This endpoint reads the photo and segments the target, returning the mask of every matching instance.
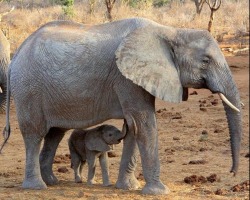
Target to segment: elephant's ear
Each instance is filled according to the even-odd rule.
[[[86,134],[85,139],[85,144],[87,148],[88,149],[92,151],[98,151],[102,152],[109,151],[111,149],[109,145],[104,141],[102,135],[102,131],[99,131],[98,129],[95,131],[91,131]]]
[[[116,51],[117,65],[122,75],[129,79],[134,83],[142,87],[154,96],[166,101],[173,102],[179,102],[182,100],[182,96],[183,90],[179,76],[179,74],[174,62],[173,57],[173,53],[171,49],[170,43],[162,35],[159,31],[161,31],[162,27],[153,27],[149,26],[142,28],[138,29],[128,35],[121,43]]]

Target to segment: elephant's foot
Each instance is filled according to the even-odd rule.
[[[105,187],[108,187],[112,185],[110,182],[107,182],[103,183],[104,188]]]
[[[164,185],[161,181],[157,182],[151,183],[146,183],[146,184],[142,190],[142,193],[145,194],[151,194],[155,195],[166,194],[170,193],[170,191],[168,187]]]
[[[46,189],[47,187],[47,186],[44,181],[40,178],[28,178],[30,179],[25,179],[22,184],[22,188],[27,189],[34,189],[39,190]]]
[[[87,183],[87,185],[91,185],[96,184],[96,181],[94,180],[88,180]]]
[[[79,176],[75,177],[75,183],[82,183],[82,181],[81,177],[77,177]]]
[[[43,181],[48,185],[54,185],[58,184],[59,181],[58,180],[54,174],[52,173],[46,173],[41,169]]]
[[[121,179],[118,179],[116,183],[115,187],[119,189],[130,190],[135,190],[139,188],[140,188],[140,184],[139,182],[134,175],[134,174],[129,175],[131,176],[126,176]]]

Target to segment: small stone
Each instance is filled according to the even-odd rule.
[[[144,177],[142,173],[139,173],[138,177],[136,178],[139,180],[144,180]]]
[[[204,99],[205,100],[201,100],[198,102],[205,104],[208,102]]]
[[[197,91],[194,91],[189,94],[191,95],[198,95]]]
[[[65,173],[69,171],[66,167],[60,167],[59,169],[58,167],[58,172],[61,173]]]
[[[65,154],[65,157],[69,158],[70,159],[71,159],[71,155],[69,154]]]
[[[215,100],[211,101],[211,104],[215,106],[218,105],[219,101],[218,99],[213,99]]]
[[[201,176],[193,175],[192,176],[186,177],[184,178],[184,182],[189,184],[204,183],[207,181],[205,177]]]
[[[200,107],[200,110],[206,112],[207,110],[208,109],[204,107]]]
[[[201,152],[207,151],[207,149],[202,147],[202,148],[199,149],[200,153]]]
[[[166,162],[168,163],[172,163],[176,161],[175,160],[171,158],[167,158]]]
[[[177,113],[179,112],[175,113],[172,117],[172,119],[181,119],[182,118],[181,113]]]
[[[245,181],[232,187],[231,190],[231,191],[236,192],[249,191],[249,180]]]
[[[84,197],[84,192],[83,191],[79,191],[77,197],[80,198]]]
[[[113,151],[109,151],[108,153],[108,157],[117,157],[117,154]]]
[[[200,137],[199,141],[202,142],[207,140],[208,138],[208,132],[205,130],[203,130]]]
[[[228,193],[229,192],[225,189],[217,189],[215,192],[216,195],[224,195]]]
[[[221,129],[216,129],[215,128],[214,133],[220,133],[224,131]]]
[[[208,178],[207,176],[207,181],[211,182],[212,183],[219,180],[216,174],[211,174]]]
[[[174,135],[173,140],[180,140],[180,138],[175,136]]]
[[[208,162],[204,160],[192,160],[188,163],[190,164],[194,164],[192,165],[199,164],[205,164]]]
[[[241,190],[241,186],[238,184],[234,186],[231,188],[231,191],[236,192],[240,192]]]

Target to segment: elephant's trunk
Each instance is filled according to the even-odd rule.
[[[239,94],[237,89],[234,85],[234,88],[232,88],[233,93],[230,92],[231,95],[227,94],[225,94],[228,100],[240,110],[240,112],[238,112],[234,110],[230,107],[223,101],[223,103],[226,113],[228,124],[229,129],[231,146],[232,158],[233,164],[230,172],[234,173],[234,175],[237,173],[239,164],[240,150],[241,143],[242,127],[242,122],[241,107]]]
[[[220,97],[222,97],[222,99],[227,118],[228,125],[230,136],[231,147],[232,157],[233,164],[230,172],[236,174],[238,170],[240,153],[241,140],[242,130],[242,113],[240,97],[239,92],[235,83],[229,68],[227,64],[221,68],[217,66],[216,71],[211,72],[208,77],[210,78],[207,81],[208,87],[211,91],[221,93]],[[223,96],[228,100],[223,99]]]
[[[219,82],[218,86],[219,85],[221,86],[219,91],[223,94],[226,98],[235,108],[230,107],[228,103],[226,103],[223,99],[223,103],[227,118],[230,136],[231,149],[232,155],[232,160],[233,162],[232,167],[230,172],[234,173],[234,175],[237,173],[239,164],[240,150],[241,143],[242,127],[242,113],[240,97],[238,90],[230,72],[227,72],[225,76],[221,76],[223,77]]]

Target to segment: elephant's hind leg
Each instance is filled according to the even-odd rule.
[[[42,179],[40,171],[39,158],[39,153],[42,139],[43,138],[38,135],[33,134],[33,135],[28,134],[24,135],[23,133],[23,138],[25,143],[26,153],[26,166],[25,177],[22,186],[23,188],[32,189],[43,189],[48,188]]]
[[[41,174],[43,179],[47,185],[54,185],[58,183],[58,180],[53,173],[52,168],[53,163],[57,148],[59,144],[63,137],[66,130],[58,128],[51,128],[46,136],[45,135],[44,144],[42,150],[40,154],[40,162]]]

